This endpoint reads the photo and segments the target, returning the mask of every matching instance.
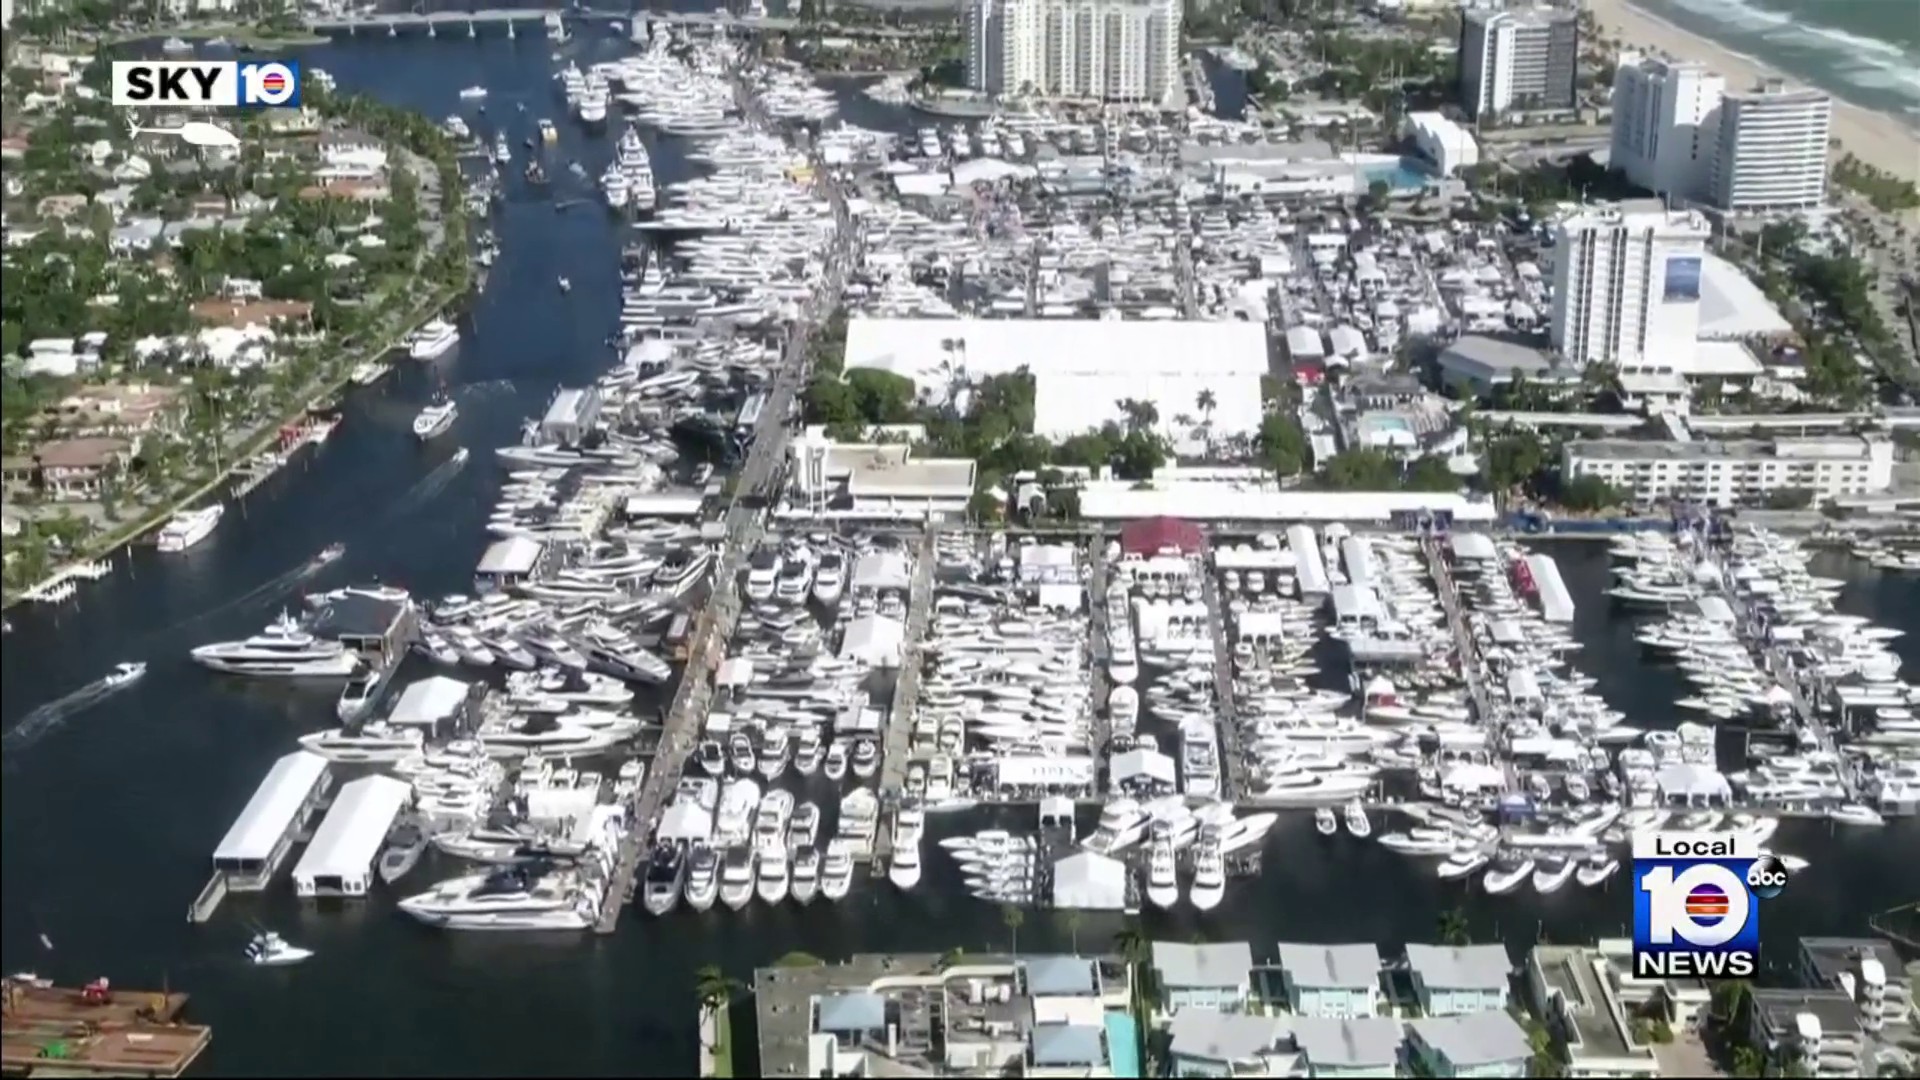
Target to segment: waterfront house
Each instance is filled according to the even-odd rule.
[[[56,440],[40,445],[34,454],[39,484],[47,498],[56,501],[88,501],[98,497],[105,482],[121,471],[137,452],[137,442],[117,437],[88,437]]]
[[[1406,1027],[1407,1059],[1417,1075],[1439,1078],[1458,1077],[1527,1077],[1533,1050],[1525,1032],[1507,1011],[1498,1010],[1457,1016],[1428,1017],[1412,1020]]]
[[[72,436],[136,436],[171,426],[178,415],[174,408],[180,393],[177,388],[142,385],[101,385],[81,388],[48,409],[46,415],[62,432]]]
[[[1295,1047],[1305,1060],[1309,1075],[1316,1078],[1397,1076],[1403,1041],[1403,1030],[1400,1022],[1388,1017],[1326,1018],[1294,1017],[1290,1023]]]
[[[1278,944],[1280,974],[1288,1011],[1301,1015],[1338,1018],[1376,1015],[1380,1001],[1380,959],[1377,946],[1371,943],[1327,945],[1283,943]]]
[[[1174,1016],[1168,1024],[1171,1075],[1183,1077],[1279,1077],[1294,1075],[1301,1065],[1301,1056],[1292,1047],[1290,1031],[1284,1018],[1252,1014],[1223,1013],[1205,1009],[1185,1009]]]
[[[1505,1008],[1510,994],[1510,982],[1513,966],[1503,945],[1442,946],[1413,944],[1406,947],[1408,970],[1412,980],[1418,1006],[1426,1016],[1453,1016]]]
[[[313,306],[310,302],[297,300],[264,300],[241,302],[215,297],[194,302],[189,309],[194,318],[205,325],[238,329],[288,324],[307,325],[311,319]]]
[[[388,153],[379,141],[365,132],[350,127],[322,133],[318,141],[320,164],[316,174],[323,180],[344,179],[369,179],[383,175],[388,165]]]
[[[1252,962],[1250,945],[1245,942],[1190,944],[1159,941],[1152,943],[1151,958],[1160,999],[1158,1005],[1160,1011],[1174,1015],[1184,1008],[1198,1008],[1229,1012],[1243,1011],[1249,998]]]

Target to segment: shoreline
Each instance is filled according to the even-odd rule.
[[[1638,50],[1701,62],[1726,79],[1729,88],[1749,86],[1765,77],[1780,78],[1799,86],[1809,83],[1635,5],[1629,0],[1589,0],[1588,7],[1602,33],[1619,37],[1623,50]],[[1920,183],[1920,132],[1896,116],[1853,103],[1833,91],[1822,88],[1833,100],[1830,140],[1862,162],[1909,181]]]

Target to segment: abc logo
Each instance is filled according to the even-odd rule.
[[[240,65],[241,97],[244,104],[268,106],[282,106],[293,102],[298,94],[298,75],[288,64],[279,62]]]
[[[1772,899],[1779,896],[1788,882],[1789,874],[1784,864],[1776,856],[1766,855],[1752,862],[1747,870],[1746,884],[1753,894],[1762,899]]]

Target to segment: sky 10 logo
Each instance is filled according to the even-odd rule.
[[[1788,872],[1777,858],[1760,853],[1758,841],[1749,834],[1642,832],[1634,835],[1634,910],[1633,971],[1636,978],[1747,978],[1756,974],[1760,941],[1758,901],[1779,896],[1788,882]]]

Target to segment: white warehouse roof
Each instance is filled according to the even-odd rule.
[[[396,778],[374,775],[345,784],[294,871],[296,886],[306,885],[301,892],[312,892],[310,883],[319,877],[335,876],[345,879],[363,878],[369,871],[396,817],[413,794],[409,784]]]
[[[1702,258],[1701,291],[1697,336],[1702,339],[1725,339],[1786,334],[1791,332],[1791,325],[1778,308],[1740,268],[1715,255],[1705,254]]]
[[[948,376],[942,373],[958,367],[972,380],[1027,368],[1035,378],[1035,433],[1058,440],[1124,418],[1116,403],[1123,399],[1147,400],[1156,406],[1164,433],[1175,435],[1173,417],[1183,414],[1199,419],[1198,394],[1210,390],[1216,403],[1211,418],[1216,432],[1256,432],[1261,419],[1260,378],[1268,372],[1265,330],[1259,323],[1236,321],[1008,319],[855,319],[849,321],[844,366],[885,370],[912,379],[922,392],[943,393]],[[961,343],[949,351],[942,343]]]
[[[325,757],[306,751],[295,751],[277,760],[217,847],[213,858],[222,861],[263,861],[270,858],[315,787],[328,772],[329,764]]]

